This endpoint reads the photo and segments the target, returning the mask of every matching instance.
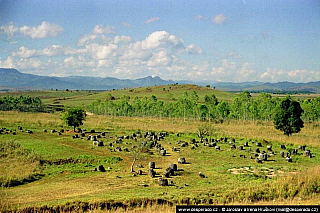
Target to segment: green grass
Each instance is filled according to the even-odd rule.
[[[246,147],[243,151],[230,149],[228,143],[218,142],[221,151],[201,145],[192,151],[191,146],[181,147],[176,141],[183,141],[190,142],[191,138],[197,138],[193,123],[184,123],[192,131],[182,131],[181,138],[176,135],[177,131],[172,132],[161,144],[168,152],[168,156],[162,157],[156,151],[152,149],[153,154],[147,153],[140,153],[136,164],[142,164],[144,175],[133,177],[130,172],[130,168],[133,158],[132,152],[111,152],[109,146],[99,147],[93,147],[92,142],[85,139],[72,139],[73,133],[64,133],[60,136],[50,133],[43,133],[44,125],[48,130],[64,128],[58,121],[60,116],[56,114],[45,115],[30,113],[15,113],[7,112],[2,114],[0,124],[12,129],[16,128],[17,123],[26,129],[31,128],[34,134],[17,131],[17,135],[7,134],[0,135],[0,143],[6,143],[14,140],[18,148],[28,155],[33,152],[38,157],[34,166],[18,178],[14,172],[3,174],[8,179],[21,180],[19,186],[11,187],[2,189],[2,201],[11,205],[7,208],[17,208],[64,205],[68,202],[72,203],[79,201],[92,203],[99,202],[119,201],[129,203],[133,200],[148,199],[163,199],[172,202],[206,203],[210,202],[219,203],[240,202],[244,199],[251,199],[257,201],[272,199],[291,199],[298,196],[306,198],[312,198],[318,194],[319,177],[311,176],[304,180],[308,184],[295,186],[294,179],[290,180],[287,188],[281,187],[287,175],[301,174],[319,165],[320,149],[316,146],[308,146],[315,157],[311,158],[304,157],[301,153],[293,156],[294,163],[289,163],[279,156],[280,144],[285,143],[288,148],[297,148],[297,144],[268,140],[268,144],[272,144],[275,155],[262,164],[258,164],[250,157],[257,141],[262,139],[235,136],[237,146],[249,142],[250,147]],[[147,118],[140,118],[140,123],[136,121],[136,129],[119,126],[117,119],[98,117],[91,121],[89,117],[85,124],[85,128],[89,129],[94,128],[98,131],[107,131],[107,136],[101,139],[107,144],[115,141],[115,136],[130,134],[142,126],[143,122],[153,122]],[[177,163],[178,157],[185,157],[190,164],[178,165],[179,172],[171,178],[175,185],[166,187],[158,186],[156,180],[146,176],[148,161],[155,161],[158,175],[161,175],[170,163]],[[138,139],[138,141],[126,140],[115,145],[125,148],[130,148],[146,140]],[[240,169],[246,167],[251,168],[244,174],[232,174],[229,169]],[[105,168],[112,167],[107,172],[103,173],[92,171],[101,163]],[[17,168],[24,170],[30,165],[29,161],[22,161]],[[276,176],[271,178],[267,176],[269,169],[274,169]],[[214,138],[219,138],[226,135],[216,131]],[[41,117],[48,116],[46,122],[41,120],[41,126],[37,120]],[[171,151],[173,146],[180,147],[180,152]],[[203,179],[198,176],[199,171],[208,177]],[[1,161],[1,166],[6,167],[9,161]],[[149,125],[148,130],[162,131],[166,129],[153,129]],[[41,174],[41,177],[32,179],[32,175]],[[13,159],[19,159],[19,154],[13,154]],[[267,144],[265,141],[261,150],[265,150]],[[291,191],[295,189],[299,191],[297,195]],[[100,125],[94,126],[90,125],[98,122]],[[284,193],[286,189],[290,191],[288,195]],[[12,118],[13,113],[20,117]],[[264,188],[268,193],[262,194]],[[240,195],[234,195],[240,190]],[[246,158],[239,157],[246,154]],[[315,168],[313,173],[319,172]],[[34,121],[28,118],[30,115]],[[143,184],[149,185],[145,188]]]

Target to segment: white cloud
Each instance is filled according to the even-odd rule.
[[[8,56],[5,61],[1,62],[3,61],[0,61],[0,67],[3,68],[15,68],[14,65],[14,57],[10,56]]]
[[[200,20],[207,20],[208,18],[209,17],[205,17],[199,14],[199,15],[196,16],[195,19]]]
[[[149,24],[156,21],[159,21],[161,19],[158,17],[154,17],[152,18],[151,18],[145,21],[145,24]]]
[[[230,51],[227,56],[228,57],[234,59],[241,59],[242,57],[242,55],[232,51]]]
[[[187,46],[185,50],[186,50],[187,53],[192,54],[202,54],[203,52],[203,50],[199,47],[194,44],[191,44]]]
[[[15,34],[19,31],[19,28],[15,26],[13,22],[11,22],[7,25],[2,25],[0,28],[0,34],[4,34],[9,38],[13,38]]]
[[[221,24],[225,22],[226,20],[227,22],[227,17],[221,13],[221,14],[216,15],[212,20],[215,24]]]
[[[23,58],[25,59],[22,59],[15,61],[15,68],[24,70],[25,69],[38,69],[42,67],[43,66],[43,62],[41,60],[32,58],[27,59]]]
[[[53,74],[57,76],[60,70],[60,75],[82,74],[80,75],[110,76],[124,78],[136,78],[143,77],[154,74],[169,78],[173,74],[175,76],[185,76],[187,71],[192,65],[188,62],[181,61],[180,57],[185,54],[202,54],[202,49],[194,44],[185,45],[184,41],[180,38],[165,31],[156,31],[147,36],[142,40],[135,41],[129,36],[124,36],[114,35],[112,36],[100,35],[101,31],[100,27],[96,27],[90,34],[90,36],[83,40],[79,39],[78,43],[80,43],[82,47],[74,48],[64,45],[52,45],[38,50],[32,49],[22,46],[10,54],[10,58],[5,62],[1,62],[1,65],[14,66],[24,72],[28,72],[32,73],[39,72],[44,72],[48,75]],[[203,67],[208,65],[195,66],[193,71],[197,72],[205,72]]]
[[[56,24],[51,23],[44,21],[38,26],[26,26],[18,27],[12,22],[11,21],[8,25],[4,25],[0,27],[0,34],[5,34],[8,38],[12,39],[13,38],[17,35],[22,35],[27,36],[33,39],[40,39],[48,37],[55,37],[64,30],[62,27]]]
[[[84,69],[89,68],[94,68],[95,66],[95,62],[93,60],[89,60],[81,56],[76,57],[72,56],[72,57],[65,58],[63,61],[64,63],[63,67],[66,68],[77,69],[78,71],[81,70],[81,72],[84,67]]]
[[[200,72],[204,72],[208,71],[209,66],[209,62],[207,61],[206,61],[201,64],[196,64],[192,66],[192,70],[195,71]]]
[[[106,25],[108,26],[103,27],[103,25],[96,25],[90,34],[85,34],[78,40],[77,45],[80,46],[84,46],[84,45],[92,43],[94,41],[99,40],[100,43],[108,43],[112,41],[110,38],[105,36],[105,34],[116,34],[117,32],[116,28],[112,26]]]
[[[303,82],[319,81],[320,79],[320,71],[304,70],[300,70],[296,69],[291,71],[286,71],[282,69],[273,68],[273,69],[268,67],[267,70],[260,75],[260,79],[264,81],[275,82],[284,81]]]
[[[77,44],[78,46],[82,46],[86,44],[88,42],[96,39],[97,37],[97,35],[91,34],[85,34],[87,35],[83,35],[78,41]]]
[[[96,25],[92,31],[92,33],[91,34],[95,35],[110,34],[116,34],[117,32],[116,28],[112,26],[108,26],[108,25],[104,27],[102,26],[104,25]]]
[[[172,61],[172,55],[171,55],[165,50],[161,50],[158,52],[153,54],[151,58],[149,60],[147,64],[149,66],[153,67],[164,66],[168,66]]]
[[[37,51],[33,49],[29,49],[24,46],[22,46],[20,47],[18,52],[12,52],[12,54],[11,55],[15,57],[24,58],[29,58],[36,55]]]
[[[222,59],[221,66],[212,68],[211,74],[214,79],[220,81],[230,81],[239,82],[250,81],[254,79],[257,79],[257,74],[255,70],[251,69],[251,64],[249,63],[244,63],[240,65],[234,62],[230,61],[226,59]]]
[[[24,35],[31,37],[33,39],[39,39],[49,37],[56,37],[59,33],[63,31],[63,29],[61,26],[54,24],[48,23],[50,22],[43,21],[40,25],[36,27],[24,26],[20,28],[19,27],[19,32]]]
[[[37,56],[37,57],[46,56],[50,57],[55,56],[81,54],[85,52],[85,50],[83,49],[75,49],[68,46],[62,45],[51,45],[53,46],[44,47],[46,48],[36,51],[38,50],[33,49],[29,49],[24,46],[21,46],[18,51],[15,51],[10,54],[11,56],[19,58],[29,58]]]
[[[129,36],[115,36],[114,38],[114,42],[115,44],[124,43],[128,43],[132,42],[132,38]]]
[[[92,56],[95,60],[99,60],[106,59],[111,56],[113,52],[117,49],[117,45],[113,44],[103,45],[101,45],[94,43],[93,44],[87,45],[86,48],[88,51]]]

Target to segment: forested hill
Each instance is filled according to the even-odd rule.
[[[129,79],[120,79],[109,77],[104,78],[96,77],[73,76],[65,77],[56,77],[42,76],[22,73],[15,69],[8,69],[0,68],[0,89],[6,89],[27,90],[46,89],[44,90],[52,89],[67,90],[65,89],[80,90],[108,90],[126,88],[140,87],[160,85],[174,84],[173,80],[164,80],[159,77],[152,77],[150,76],[143,78],[133,80]]]

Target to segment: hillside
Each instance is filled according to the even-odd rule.
[[[63,90],[67,89],[78,90],[108,90],[126,88],[140,87],[147,86],[162,85],[173,84],[174,82],[170,80],[168,81],[164,80],[159,77],[153,77],[149,76],[147,77],[134,80],[128,79],[120,79],[109,77],[104,78],[98,77],[71,76],[67,77],[56,77],[42,76],[22,73],[15,69],[8,69],[0,68],[0,76],[3,76],[0,79],[0,88],[4,88],[4,90],[41,90],[56,89]]]
[[[169,101],[173,101],[178,99],[185,91],[189,93],[193,90],[197,92],[200,102],[204,102],[204,96],[207,95],[213,94],[217,97],[219,101],[222,100],[230,102],[236,97],[236,94],[228,92],[216,90],[211,88],[202,87],[195,85],[161,85],[163,86],[144,87],[140,87],[131,89],[127,89],[107,91],[102,92],[94,91],[68,91],[62,90],[54,91],[56,90],[42,91],[14,91],[6,93],[0,93],[0,96],[9,95],[17,96],[24,95],[22,96],[40,97],[45,104],[53,105],[76,106],[85,106],[89,105],[94,101],[98,99],[103,100],[110,94],[118,99],[123,95],[128,95],[132,99],[136,96],[140,98],[147,97],[156,96],[158,100]]]
[[[268,83],[270,82],[265,83],[261,82],[245,82],[239,83],[223,82],[211,84],[214,86],[218,89],[226,91],[243,91],[245,90],[251,92],[259,92],[280,93],[320,93],[320,81],[315,82],[301,83],[286,82]]]

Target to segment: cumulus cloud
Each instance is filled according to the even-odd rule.
[[[46,48],[40,50],[30,49],[24,46],[21,46],[18,51],[13,51],[10,55],[14,57],[21,58],[30,58],[36,56],[46,56],[50,57],[60,55],[69,55],[80,54],[85,52],[85,50],[81,49],[75,49],[65,45],[50,45],[52,46],[44,47]]]
[[[15,63],[15,67],[19,68],[20,69],[38,69],[42,67],[43,67],[43,62],[39,59],[35,59],[33,58],[25,59],[26,58],[18,60]]]
[[[159,21],[161,19],[158,17],[154,17],[152,18],[151,18],[145,21],[145,24],[149,24],[156,21]]]
[[[97,25],[88,38],[81,41],[81,46],[77,48],[73,48],[65,45],[51,45],[39,50],[26,48],[26,46],[22,46],[11,53],[10,58],[0,64],[8,66],[15,65],[15,68],[32,72],[31,68],[44,70],[48,73],[58,74],[58,70],[69,70],[69,75],[75,72],[91,76],[93,71],[95,76],[111,76],[123,78],[134,78],[143,77],[153,74],[160,74],[169,77],[172,73],[176,76],[184,75],[190,64],[181,61],[180,56],[188,54],[202,54],[202,49],[194,44],[187,44],[180,38],[165,31],[157,31],[152,33],[141,40],[135,41],[129,36],[121,36],[117,35],[109,36],[99,33],[103,33],[108,32]],[[203,64],[202,67],[194,66],[194,70],[198,72],[203,71]]]
[[[8,56],[5,61],[1,62],[3,61],[0,61],[0,67],[3,68],[14,68],[14,57],[10,56]]]
[[[13,22],[11,22],[7,25],[2,25],[0,28],[0,34],[4,34],[9,38],[13,38],[15,34],[19,31],[19,28],[15,26]]]
[[[37,51],[34,49],[29,49],[24,46],[22,46],[18,49],[20,50],[16,52],[12,52],[12,54],[11,55],[15,57],[24,58],[29,58],[35,55],[36,55]]]
[[[194,44],[191,44],[187,46],[185,50],[186,50],[187,53],[192,54],[202,54],[203,52],[203,50],[199,47]]]
[[[35,27],[25,26],[19,28],[19,32],[24,35],[31,37],[33,39],[39,39],[49,37],[56,37],[59,33],[63,31],[63,29],[61,26],[47,22],[43,21],[41,24],[41,25]]]
[[[168,66],[172,61],[172,55],[171,55],[165,50],[161,50],[158,52],[153,54],[151,58],[149,60],[147,64],[149,66],[153,67],[164,66]]]
[[[286,71],[282,69],[272,68],[268,67],[267,70],[260,75],[260,79],[264,81],[275,82],[284,81],[303,82],[307,82],[316,81],[320,80],[320,71],[306,70],[301,70],[297,69],[290,71]]]
[[[253,66],[249,63],[246,63],[238,64],[234,62],[230,61],[226,59],[222,59],[221,66],[213,67],[211,72],[212,78],[213,76],[215,80],[222,81],[233,81],[238,82],[249,81],[256,78],[257,76],[257,72],[250,67]]]
[[[92,34],[95,35],[110,34],[115,34],[117,33],[116,28],[112,26],[108,26],[108,25],[104,27],[102,26],[104,25],[96,25],[92,31]]]
[[[105,36],[105,34],[116,34],[117,32],[116,28],[108,25],[104,27],[103,25],[96,25],[90,34],[86,34],[81,37],[78,41],[77,44],[78,46],[82,46],[91,42],[96,41],[94,40],[98,40],[108,43],[112,40],[110,38]]]
[[[221,24],[227,21],[227,17],[221,13],[221,14],[216,15],[212,20],[215,24]]]
[[[56,24],[44,21],[38,26],[28,26],[26,25],[21,27],[17,27],[12,21],[8,25],[4,25],[0,27],[0,34],[4,34],[9,38],[13,38],[17,35],[22,35],[27,36],[33,39],[42,39],[48,37],[55,37],[64,30],[62,27]]]

